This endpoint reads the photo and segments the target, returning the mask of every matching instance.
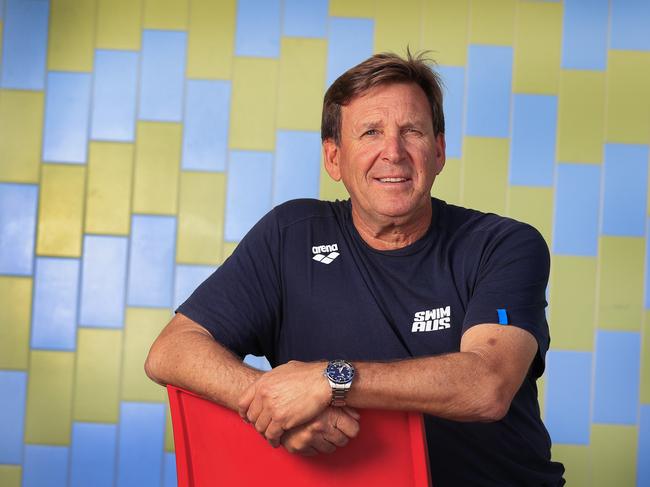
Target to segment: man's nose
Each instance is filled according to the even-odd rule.
[[[400,133],[395,134],[386,134],[384,141],[384,145],[382,153],[382,158],[388,162],[399,162],[403,157],[405,153],[404,141]]]

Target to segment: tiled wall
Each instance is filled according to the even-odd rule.
[[[552,248],[553,266],[549,293],[552,342],[545,378],[540,382],[545,420],[555,443],[553,455],[567,464],[569,485],[650,486],[650,288],[648,278],[648,167],[650,135],[650,5],[646,0],[567,0],[562,3],[503,0],[0,0],[0,352],[0,486],[173,486],[174,456],[164,390],[147,380],[142,369],[148,347],[179,302],[226,257],[251,225],[275,204],[296,197],[340,198],[345,191],[322,175],[318,129],[323,91],[342,71],[376,51],[432,48],[446,85],[448,163],[432,193],[448,201],[516,217],[538,226]]]

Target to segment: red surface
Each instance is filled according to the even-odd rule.
[[[177,388],[168,385],[175,444],[178,481],[178,487],[236,486],[329,487],[333,485],[387,487],[430,486],[427,455],[422,416],[418,414],[392,411],[361,410],[360,434],[346,446],[329,455],[322,454],[312,457],[304,457],[288,453],[282,448],[273,449],[251,425],[244,423],[236,413]]]

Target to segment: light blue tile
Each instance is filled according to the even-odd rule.
[[[113,487],[115,474],[115,463],[117,448],[117,424],[87,423],[74,423],[72,430],[71,458],[70,467],[71,487],[84,487],[88,486],[99,487]]]
[[[640,410],[639,440],[637,454],[637,487],[650,486],[650,464],[647,460],[650,456],[650,405],[646,404],[641,404]]]
[[[281,15],[281,0],[239,0],[237,4],[237,13],[235,43],[235,55],[240,56],[247,56],[271,58],[280,56]]]
[[[510,179],[510,184],[517,185],[551,187],[554,182],[555,154],[558,101],[556,96],[514,94],[513,130],[511,142]]]
[[[272,195],[273,154],[269,152],[241,151],[232,151],[230,155],[229,171],[227,185],[225,220],[225,241],[240,241],[255,223],[271,209]]]
[[[468,80],[467,119],[466,134],[472,136],[499,137],[509,137],[510,102],[512,76],[513,52],[511,47],[478,45],[470,45],[468,61]]]
[[[328,0],[284,0],[283,32],[283,36],[308,37],[316,38],[325,37],[327,29],[328,7]]]
[[[145,215],[134,215],[132,220],[131,231],[129,268],[128,273],[128,295],[127,302],[129,306],[171,307],[172,303],[176,229],[176,217]]]
[[[645,270],[645,308],[650,310],[650,235],[646,235],[646,247]],[[647,229],[650,230],[650,218],[647,222]]]
[[[182,158],[182,168],[186,170],[209,171],[225,171],[226,167],[231,89],[231,81],[219,80],[188,80],[185,107]]]
[[[48,28],[49,2],[24,0],[7,0],[3,30],[1,74],[1,88],[6,88],[30,90],[44,90],[45,80]]]
[[[0,406],[0,442],[0,464],[22,464],[23,458],[23,445],[26,398],[27,372],[18,371],[0,370]]]
[[[607,64],[607,45],[609,4],[608,0],[565,0],[563,14],[562,63],[562,69],[591,70],[605,71]]]
[[[646,207],[648,184],[648,165],[649,151],[647,145],[605,144],[604,181],[604,191],[602,233],[606,235],[623,236],[645,236]]]
[[[260,357],[252,355],[246,355],[244,361],[247,364],[259,370],[266,371],[271,370],[271,366],[266,357],[262,356]]]
[[[60,446],[25,445],[25,459],[23,467],[22,487],[67,487],[68,483],[68,466],[69,448]]]
[[[640,336],[638,332],[621,332],[598,330],[596,339],[593,423],[602,423],[636,425],[639,399],[640,361],[640,353],[641,349]]]
[[[374,36],[374,21],[370,19],[329,17],[328,38],[327,73],[327,86],[331,85],[339,76],[352,67],[365,60],[373,54]]]
[[[49,72],[47,76],[47,88],[45,104],[45,116],[43,138],[43,161],[48,162],[85,163],[87,158],[87,149],[91,91],[91,74],[87,73],[59,72]]]
[[[592,363],[592,352],[562,351],[552,350],[547,353],[545,408],[544,421],[554,443],[583,444],[589,444],[590,438],[590,410]]]
[[[80,325],[101,327],[122,328],[124,319],[126,274],[128,250],[128,241],[127,237],[95,236],[87,235],[84,239],[80,312]]]
[[[277,205],[291,199],[302,198],[318,198],[319,192],[319,186],[321,155],[321,145],[320,134],[316,132],[278,130],[276,144],[276,152],[273,179],[273,206]]]
[[[164,404],[123,402],[121,408],[119,431],[117,487],[160,486],[162,482],[163,466],[165,414]]]
[[[463,120],[465,92],[465,68],[454,66],[439,66],[438,71],[443,81],[443,108],[445,120],[445,130],[446,152],[447,157],[454,158],[462,158]]]
[[[182,118],[183,104],[183,96],[186,55],[187,33],[178,31],[152,30],[144,30],[142,36],[141,75],[140,82],[139,109],[138,117],[142,120],[180,122]]]
[[[38,194],[38,186],[30,185],[2,183],[0,187],[0,274],[23,275],[31,275],[33,270]]]
[[[557,164],[557,182],[555,194],[555,220],[553,236],[553,250],[554,254],[589,256],[596,256],[598,249],[598,223],[599,217],[601,177],[599,165],[579,164]]]
[[[175,453],[164,453],[164,478],[163,487],[177,487],[176,457]]]
[[[215,267],[198,265],[177,265],[175,274],[174,297],[174,302],[173,307],[175,309],[187,299],[201,283],[211,275],[216,268]]]
[[[134,140],[135,130],[135,119],[138,77],[139,53],[130,51],[104,50],[97,50],[95,56],[95,63],[93,93],[93,104],[91,122],[91,138],[95,140],[120,141],[129,142]]]
[[[650,31],[648,27],[650,24],[650,3],[646,0],[611,0],[611,19],[610,48],[620,50],[650,50]]]
[[[79,267],[79,259],[47,258],[36,258],[36,265],[34,291],[34,298],[32,320],[31,347],[37,349],[43,349],[73,351],[76,346],[76,333]]]

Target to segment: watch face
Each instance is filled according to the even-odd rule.
[[[327,365],[326,373],[329,379],[336,383],[341,384],[345,384],[351,382],[354,376],[354,370],[353,366],[349,363],[345,361],[341,360],[332,361]]]

